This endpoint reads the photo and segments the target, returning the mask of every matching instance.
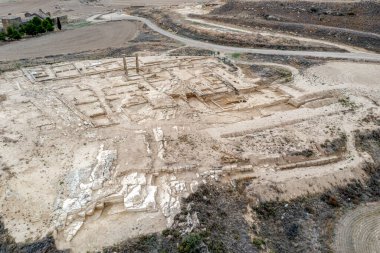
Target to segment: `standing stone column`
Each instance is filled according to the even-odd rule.
[[[126,58],[124,54],[123,56],[123,63],[125,74],[128,78],[128,72]]]
[[[136,73],[139,74],[139,65],[138,54],[136,54]]]

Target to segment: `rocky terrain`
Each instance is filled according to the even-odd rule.
[[[297,1],[293,2],[273,1],[252,2],[240,1],[230,1],[205,15],[194,14],[189,16],[193,17],[217,21],[230,24],[235,24],[257,29],[261,29],[273,31],[284,32],[300,36],[305,36],[318,39],[324,39],[354,46],[361,47],[378,52],[380,46],[379,3],[375,1],[366,1],[346,3],[340,2],[337,3],[331,2],[318,3]]]
[[[310,1],[267,1],[187,3],[165,0],[154,3],[130,1],[51,1],[33,0],[27,3],[0,1],[0,12],[19,13],[38,5],[60,14],[67,14],[69,22],[62,30],[17,41],[8,41],[0,45],[0,252],[74,252],[179,252],[377,252],[379,231],[380,161],[380,70],[378,18],[379,4],[375,1],[317,3]]]
[[[333,45],[317,42],[300,40],[296,37],[284,36],[279,36],[275,34],[261,33],[254,33],[247,31],[235,29],[211,23],[203,23],[198,20],[187,18],[184,19],[181,14],[175,11],[162,8],[158,9],[145,8],[145,9],[138,8],[136,9],[132,8],[129,12],[134,15],[145,17],[151,20],[153,20],[163,28],[185,37],[193,38],[194,39],[219,44],[234,46],[264,48],[276,49],[299,50],[328,51],[346,51],[346,49],[337,47]],[[208,15],[200,15],[188,14],[188,17],[207,19]],[[222,15],[224,19],[226,15]]]

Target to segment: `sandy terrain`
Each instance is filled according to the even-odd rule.
[[[119,21],[116,22],[92,25],[71,30],[65,30],[60,32],[56,32],[38,37],[15,42],[9,43],[0,47],[0,51],[1,61],[14,60],[26,58],[44,57],[51,55],[63,54],[115,47],[123,47],[128,45],[128,41],[134,39],[138,34],[138,25],[132,22],[126,21]]]
[[[314,67],[309,69],[306,74],[312,80],[316,83],[325,83],[331,85],[340,85],[344,84],[353,87],[357,87],[364,86],[372,88],[377,91],[379,82],[372,77],[378,75],[380,70],[378,65],[358,64],[349,62],[345,63],[330,62],[324,65]]]

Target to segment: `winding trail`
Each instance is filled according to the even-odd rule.
[[[89,18],[87,21],[94,22],[103,22],[119,20],[127,20],[143,22],[145,24],[152,30],[172,39],[180,42],[188,46],[205,49],[228,53],[248,53],[268,55],[298,56],[306,56],[320,58],[349,59],[347,60],[362,60],[380,62],[380,54],[361,52],[351,52],[347,53],[335,52],[303,51],[280,50],[272,49],[262,49],[252,48],[236,47],[219,45],[203,41],[200,41],[180,36],[165,30],[160,27],[148,19],[141,17],[133,16],[118,12],[118,13],[99,14]]]
[[[348,53],[334,52],[305,51],[276,50],[272,49],[263,49],[247,48],[227,46],[219,45],[211,43],[200,41],[185,37],[183,37],[165,30],[146,18],[128,15],[122,15],[123,19],[143,22],[145,24],[150,28],[155,31],[165,36],[178,41],[188,46],[199,48],[212,50],[219,51],[227,53],[250,53],[268,55],[296,56],[303,56],[321,58],[349,59],[354,60],[364,60],[371,61],[380,62],[380,54],[373,53],[355,52]]]
[[[297,36],[294,36],[282,33],[275,32],[261,31],[253,31],[248,29],[242,28],[237,28],[228,24],[222,24],[206,20],[192,18],[186,17],[186,21],[203,25],[209,26],[209,27],[222,29],[230,31],[243,33],[257,35],[276,37],[279,37],[287,39],[291,39],[309,43],[313,43],[340,48],[349,52],[367,52],[366,50],[341,44],[326,41]]]

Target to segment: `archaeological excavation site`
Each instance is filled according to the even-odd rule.
[[[53,0],[0,0],[0,147],[0,253],[116,252],[187,253],[278,253],[293,252],[380,253],[380,1],[276,1],[236,0],[232,1],[180,0],[139,1],[131,0]]]

